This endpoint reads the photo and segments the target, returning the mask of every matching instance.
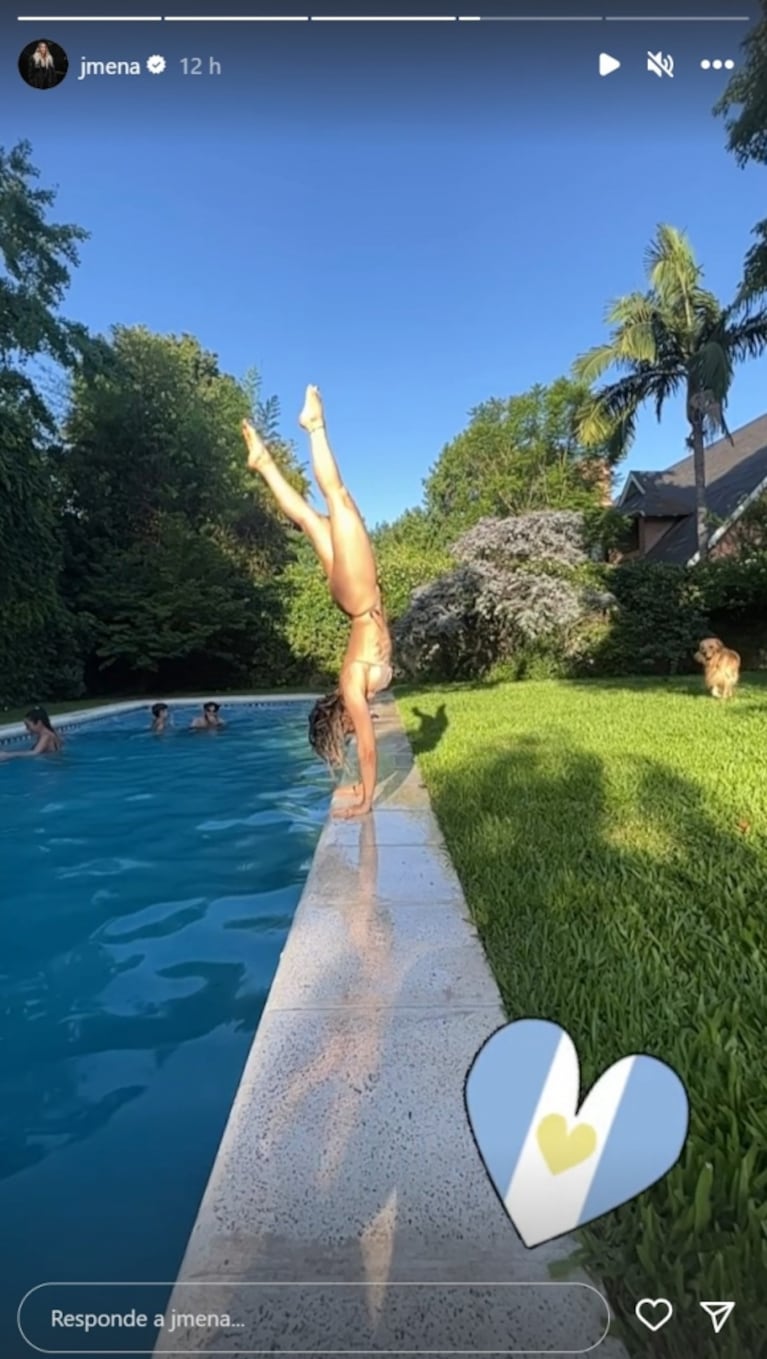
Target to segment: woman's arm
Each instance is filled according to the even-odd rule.
[[[362,788],[362,802],[341,809],[335,814],[344,819],[368,814],[372,807],[377,781],[377,756],[375,732],[367,700],[362,687],[348,686],[344,689],[344,702],[354,729]]]
[[[47,753],[49,746],[49,742],[47,736],[41,736],[36,745],[31,751],[3,752],[0,753],[0,761],[6,762],[6,761],[19,758],[32,758]]]

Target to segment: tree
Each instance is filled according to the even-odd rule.
[[[258,479],[248,472],[240,428],[242,418],[255,418],[288,476],[303,489],[306,482],[289,445],[279,437],[276,400],[262,401],[257,377],[252,373],[243,383],[220,371],[217,360],[191,336],[161,336],[141,327],[115,327],[101,371],[75,379],[59,465],[65,495],[67,554],[66,590],[74,608],[90,622],[88,665],[91,684],[130,687],[132,673],[145,682],[170,682],[170,676],[211,681],[208,662],[217,659],[222,677],[254,671],[256,655],[275,654],[274,629],[263,606],[267,584],[291,557],[291,537]],[[228,590],[232,607],[223,604]]]
[[[730,81],[715,111],[727,118],[728,144],[742,166],[751,161],[767,165],[767,0],[762,0],[762,19],[748,36],[744,44],[744,63]],[[753,296],[767,292],[767,218],[753,230],[758,240],[746,259],[744,296]],[[733,110],[739,111],[732,117]]]
[[[268,585],[254,581],[233,544],[220,533],[194,531],[182,515],[165,517],[155,541],[104,551],[80,592],[80,607],[99,623],[94,639],[91,679],[92,687],[128,688],[158,686],[165,689],[253,682],[261,685],[274,682],[276,651],[282,651],[276,633],[279,620]]]
[[[106,535],[112,543],[151,538],[156,515],[182,512],[192,527],[221,521],[230,522],[260,490],[260,481],[247,473],[240,427],[242,418],[252,418],[252,390],[219,370],[216,356],[204,350],[193,336],[158,336],[143,327],[114,327],[107,365],[92,379],[88,374],[75,381],[66,429],[67,452],[64,463],[73,509],[88,525],[88,536]],[[273,405],[265,408],[273,416]]]
[[[49,222],[48,213],[56,198],[51,190],[33,187],[39,171],[32,165],[30,144],[24,142],[7,152],[0,147],[0,474],[0,702],[28,701],[34,695],[52,697],[61,688],[77,688],[77,650],[72,620],[61,605],[58,592],[61,551],[57,523],[57,508],[48,448],[55,435],[55,422],[30,372],[31,363],[47,358],[69,373],[83,368],[96,354],[85,329],[62,318],[59,311],[70,281],[70,269],[78,264],[78,245],[87,235],[80,227]]]
[[[240,429],[242,418],[253,418],[260,425],[274,455],[294,485],[303,491],[307,483],[290,445],[277,434],[279,408],[275,398],[262,402],[258,377],[252,372],[243,383],[220,371],[216,356],[204,350],[194,336],[158,336],[144,327],[114,327],[107,360],[96,375],[85,374],[75,381],[65,430],[66,448],[61,467],[69,498],[70,526],[93,554],[101,543],[128,545],[153,538],[158,517],[182,513],[193,529],[219,522],[233,528],[260,561],[272,571],[285,559],[285,524],[278,518],[260,479],[248,473]]]
[[[685,235],[670,226],[660,226],[646,256],[649,291],[626,295],[613,304],[606,319],[613,329],[608,341],[578,358],[573,368],[578,379],[592,384],[610,369],[622,370],[625,375],[594,394],[581,417],[580,432],[584,442],[602,446],[609,441],[615,454],[623,456],[633,441],[639,409],[648,401],[653,403],[659,420],[667,399],[682,392],[690,431],[688,445],[693,452],[698,551],[701,559],[707,555],[708,536],[706,505],[705,442],[713,433],[729,434],[724,415],[736,364],[767,350],[767,311],[747,312],[740,303],[726,308],[703,285],[703,272]]]
[[[468,428],[444,449],[425,483],[426,512],[439,523],[444,538],[451,539],[486,516],[506,516],[546,509],[583,509],[603,497],[607,486],[599,481],[601,450],[585,450],[577,432],[578,418],[589,395],[587,388],[564,377],[548,387],[540,385],[521,395],[487,401],[472,411]]]
[[[237,513],[232,527],[236,539],[248,549],[254,570],[260,575],[283,569],[294,560],[299,545],[303,540],[300,532],[286,532],[286,522],[276,509],[274,502],[260,477],[253,477],[238,451],[238,466],[247,498],[245,506]],[[304,497],[309,495],[311,484],[304,465],[297,460],[294,443],[283,436],[280,430],[281,410],[279,399],[274,395],[263,398],[261,378],[256,369],[251,369],[246,375],[242,385],[247,396],[251,418],[289,483]]]
[[[65,427],[65,445],[58,461],[65,492],[68,597],[88,627],[87,674],[92,688],[127,689],[135,684],[169,686],[219,683],[258,674],[261,684],[287,672],[288,658],[279,634],[282,621],[273,596],[273,579],[292,556],[291,537],[258,478],[248,472],[240,427],[243,417],[255,420],[291,480],[302,489],[307,484],[290,445],[279,436],[279,407],[274,397],[263,402],[256,373],[241,382],[219,370],[218,361],[192,336],[159,336],[140,326],[115,326],[101,371],[76,377]]]

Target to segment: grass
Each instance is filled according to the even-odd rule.
[[[681,1160],[664,1181],[579,1234],[584,1264],[603,1280],[631,1354],[663,1359],[737,1358],[760,1352],[767,1329],[767,1104],[764,1073],[767,1006],[763,946],[767,930],[767,680],[747,676],[736,698],[725,706],[703,696],[695,680],[517,684],[398,694],[399,707],[510,1018],[538,1015],[557,1021],[572,1035],[581,1058],[583,1091],[618,1057],[634,1052],[653,1054],[668,1062],[686,1082],[691,1106],[690,1133]],[[634,1321],[634,1303],[642,1297],[668,1297],[675,1306],[675,1320],[654,1336]],[[717,1338],[698,1302],[723,1299],[738,1305]]]

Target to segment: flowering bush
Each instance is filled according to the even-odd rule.
[[[414,591],[409,608],[394,625],[395,670],[408,677],[427,676],[439,680],[467,678],[485,673],[498,654],[493,619],[479,612],[484,581],[482,575],[475,567],[460,567],[433,582]]]
[[[499,519],[488,518],[481,520],[457,541],[451,552],[458,561],[475,563],[488,561],[500,565],[535,561],[538,565],[555,563],[571,567],[582,565],[592,558],[586,542],[586,527],[583,514],[572,511],[540,511],[526,515]]]
[[[477,599],[477,615],[492,624],[503,651],[517,642],[537,643],[547,638],[566,635],[582,616],[581,591],[572,583],[555,576],[518,571],[505,571],[490,567],[481,571],[482,586]]]
[[[431,585],[414,593],[409,608],[398,622],[395,632],[398,668],[404,675],[443,679],[476,677],[503,663],[538,654],[567,656],[579,627],[592,616],[603,614],[615,604],[611,595],[582,583],[576,571],[591,559],[585,543],[583,515],[560,510],[501,520],[485,519],[462,537],[452,550],[460,566]]]

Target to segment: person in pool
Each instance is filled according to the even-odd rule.
[[[203,713],[192,721],[191,726],[192,730],[215,729],[222,728],[225,724],[223,720],[220,716],[220,707],[216,702],[210,701],[203,704]]]
[[[309,718],[309,741],[316,752],[334,771],[344,768],[346,743],[353,735],[356,739],[361,783],[340,790],[350,800],[334,814],[345,819],[363,816],[371,810],[377,781],[377,758],[375,734],[369,702],[392,684],[392,642],[384,611],[373,549],[361,515],[343,481],[328,441],[322,399],[317,388],[309,385],[298,423],[309,434],[313,472],[327,506],[327,516],[316,512],[285,479],[256,430],[245,420],[242,427],[248,453],[248,467],[266,482],[283,512],[310,540],[327,578],[331,597],[351,623],[349,641],[337,688],[316,703]]]
[[[151,731],[155,733],[162,733],[170,723],[170,713],[167,703],[159,702],[153,705],[151,709],[152,718]]]
[[[41,707],[34,707],[27,714],[24,720],[25,727],[30,734],[37,739],[33,749],[25,751],[0,752],[0,761],[5,762],[9,760],[20,758],[30,758],[42,755],[57,753],[62,749],[62,739],[52,726],[48,715],[45,709]]]

